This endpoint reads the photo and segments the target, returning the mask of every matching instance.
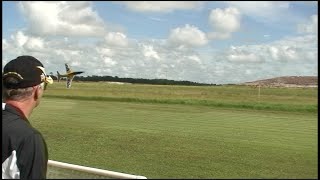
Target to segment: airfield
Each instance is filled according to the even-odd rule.
[[[48,145],[49,159],[69,163],[131,174],[141,175],[151,179],[156,178],[246,178],[313,179],[318,178],[318,88],[284,88],[262,87],[258,96],[258,88],[242,85],[208,86],[180,86],[164,85],[120,84],[101,82],[73,82],[72,87],[67,89],[64,81],[56,82],[48,86],[40,105],[33,112],[30,121],[43,135]]]

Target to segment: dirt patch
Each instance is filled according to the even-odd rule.
[[[318,87],[318,77],[316,76],[282,76],[284,77],[279,77],[268,79],[260,80],[249,82],[242,83],[243,85],[260,86],[258,85],[263,86],[284,87]]]

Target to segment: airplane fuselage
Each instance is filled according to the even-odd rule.
[[[60,74],[57,70],[58,79],[58,83],[62,77],[66,77],[67,79],[67,88],[70,88],[71,87],[71,83],[75,75],[83,73],[85,71],[79,71],[73,72],[69,67],[67,63],[65,64],[66,70],[66,74]]]

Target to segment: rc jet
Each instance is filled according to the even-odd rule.
[[[72,87],[71,86],[72,81],[76,74],[77,75],[82,73],[85,71],[78,71],[74,72],[72,71],[67,63],[65,63],[66,73],[67,74],[60,74],[57,70],[57,73],[58,83],[62,77],[66,77],[67,81],[66,79],[66,87],[68,88]]]

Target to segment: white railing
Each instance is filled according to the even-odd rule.
[[[66,169],[74,170],[83,172],[90,173],[98,175],[105,176],[118,179],[147,179],[146,177],[142,176],[135,175],[117,172],[106,170],[95,168],[77,165],[66,163],[50,160],[48,160],[48,166],[51,166]]]

